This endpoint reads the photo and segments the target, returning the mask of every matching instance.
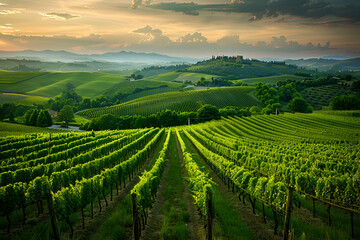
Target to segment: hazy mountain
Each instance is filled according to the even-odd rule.
[[[201,59],[189,58],[174,57],[152,53],[141,53],[121,51],[122,52],[109,52],[102,54],[80,54],[72,53],[64,51],[54,51],[50,50],[40,51],[26,50],[24,51],[0,51],[0,58],[9,58],[22,59],[35,60],[49,62],[79,62],[100,61],[120,63],[126,62],[141,63],[149,65],[150,64],[164,64],[191,63],[195,63]]]
[[[316,69],[320,71],[355,71],[360,70],[360,58],[354,58],[343,60],[330,59],[318,58],[313,58],[311,59],[298,59],[296,60],[292,59],[288,59],[284,60],[286,64],[296,65],[296,66],[314,70]]]

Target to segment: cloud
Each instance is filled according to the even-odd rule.
[[[148,7],[150,7],[156,9],[167,10],[175,12],[181,12],[185,14],[186,15],[190,15],[197,16],[199,15],[199,11],[197,10],[201,10],[202,6],[192,2],[190,3],[181,3],[171,2],[169,3],[163,3],[153,4]]]
[[[251,15],[250,21],[257,21],[263,19],[264,17],[269,18],[277,18],[280,16],[293,16],[308,19],[333,18],[333,17],[341,19],[345,18],[351,20],[356,23],[360,22],[360,6],[358,2],[347,1],[350,3],[345,5],[338,1],[331,1],[296,0],[297,1],[289,0],[248,0],[244,1],[236,0],[231,0],[231,3],[225,4],[207,4],[185,3],[166,3],[152,4],[150,7],[158,9],[175,11],[176,12],[181,12],[188,15],[198,15],[199,11],[205,11],[233,13],[242,13]]]
[[[48,18],[58,20],[69,20],[81,17],[77,15],[74,15],[66,13],[56,13],[52,12],[54,13],[40,13],[40,15],[41,15]]]
[[[3,26],[5,25],[0,25],[0,29],[12,29],[14,28],[8,25],[7,25]]]
[[[133,31],[133,33],[142,34],[146,36],[146,38],[143,42],[143,43],[150,42],[155,45],[163,46],[161,45],[166,44],[167,44],[171,42],[171,41],[167,36],[163,35],[163,32],[159,29],[154,29],[150,26],[148,25],[146,26]]]
[[[152,52],[177,56],[202,57],[208,57],[212,55],[243,55],[247,57],[315,57],[336,54],[341,54],[351,56],[359,55],[359,49],[353,49],[349,52],[345,49],[332,48],[330,42],[320,44],[311,42],[305,43],[287,39],[285,36],[274,36],[266,41],[261,41],[249,43],[240,40],[239,35],[229,35],[210,42],[201,32],[187,33],[180,36],[174,41],[164,34],[162,30],[146,25],[146,26],[135,30],[122,36],[114,35],[91,35],[82,37],[62,36],[55,36],[51,37],[41,36],[35,36],[15,35],[0,33],[0,41],[8,45],[12,44],[12,49],[17,50],[29,49],[38,50],[47,50],[45,49],[74,51],[87,53],[92,52],[123,51]],[[9,25],[1,25],[0,29],[11,30]],[[3,44],[1,48],[4,50],[9,49]]]
[[[147,6],[151,4],[151,0],[132,0],[132,2],[130,8],[135,9],[142,6]]]
[[[11,14],[15,14],[22,13],[21,11],[17,10],[0,10],[0,14],[7,15]]]
[[[203,34],[196,32],[192,34],[186,34],[186,35],[179,38],[178,41],[179,42],[186,44],[193,43],[207,43],[207,38],[201,35]]]

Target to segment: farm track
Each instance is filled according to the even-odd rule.
[[[177,156],[172,156],[170,155],[173,145],[170,144],[169,149],[167,156],[169,160],[165,166],[164,173],[161,179],[161,182],[157,194],[156,200],[152,208],[149,212],[149,215],[145,229],[142,233],[141,239],[146,240],[161,239],[160,232],[164,222],[165,215],[165,204],[166,198],[164,194],[166,188],[169,180],[169,176],[170,162],[168,162],[172,160],[172,157],[176,157],[180,160],[181,168],[181,173],[183,177],[185,175],[185,171],[183,167],[182,154],[179,143],[174,133],[173,134],[170,141],[176,141],[177,152]],[[182,199],[186,202],[187,211],[190,216],[190,221],[188,224],[189,236],[188,240],[194,240],[203,239],[201,236],[200,218],[197,210],[192,202],[192,198],[187,187],[186,181],[182,177],[182,184],[184,187],[182,194]]]
[[[279,235],[275,235],[273,230],[274,224],[271,220],[267,219],[267,224],[265,224],[261,216],[257,214],[253,214],[250,203],[248,201],[246,206],[238,200],[238,193],[233,193],[210,168],[192,143],[186,138],[184,139],[189,145],[193,154],[198,155],[202,165],[206,170],[209,174],[212,179],[218,186],[219,191],[224,198],[233,205],[236,210],[238,211],[240,216],[242,220],[251,231],[256,238],[256,239],[267,240],[279,240],[283,237]],[[216,217],[215,219],[215,225],[216,223]]]

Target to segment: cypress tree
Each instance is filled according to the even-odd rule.
[[[51,116],[47,110],[44,110],[45,115],[46,119],[47,126],[52,126],[53,122]]]
[[[34,126],[36,126],[37,122],[37,119],[39,114],[39,110],[35,109],[32,113],[29,120],[29,125]]]
[[[47,125],[47,120],[45,115],[44,110],[41,110],[39,114],[38,113],[37,123],[36,121],[36,126],[42,127],[46,127]]]

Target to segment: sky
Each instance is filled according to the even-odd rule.
[[[166,54],[172,56],[194,57],[201,58],[216,55],[240,55],[253,58],[304,58],[330,56],[360,57],[360,0],[214,0],[175,1],[153,0],[0,0],[0,51],[41,50],[62,50],[83,54],[126,51]]]

